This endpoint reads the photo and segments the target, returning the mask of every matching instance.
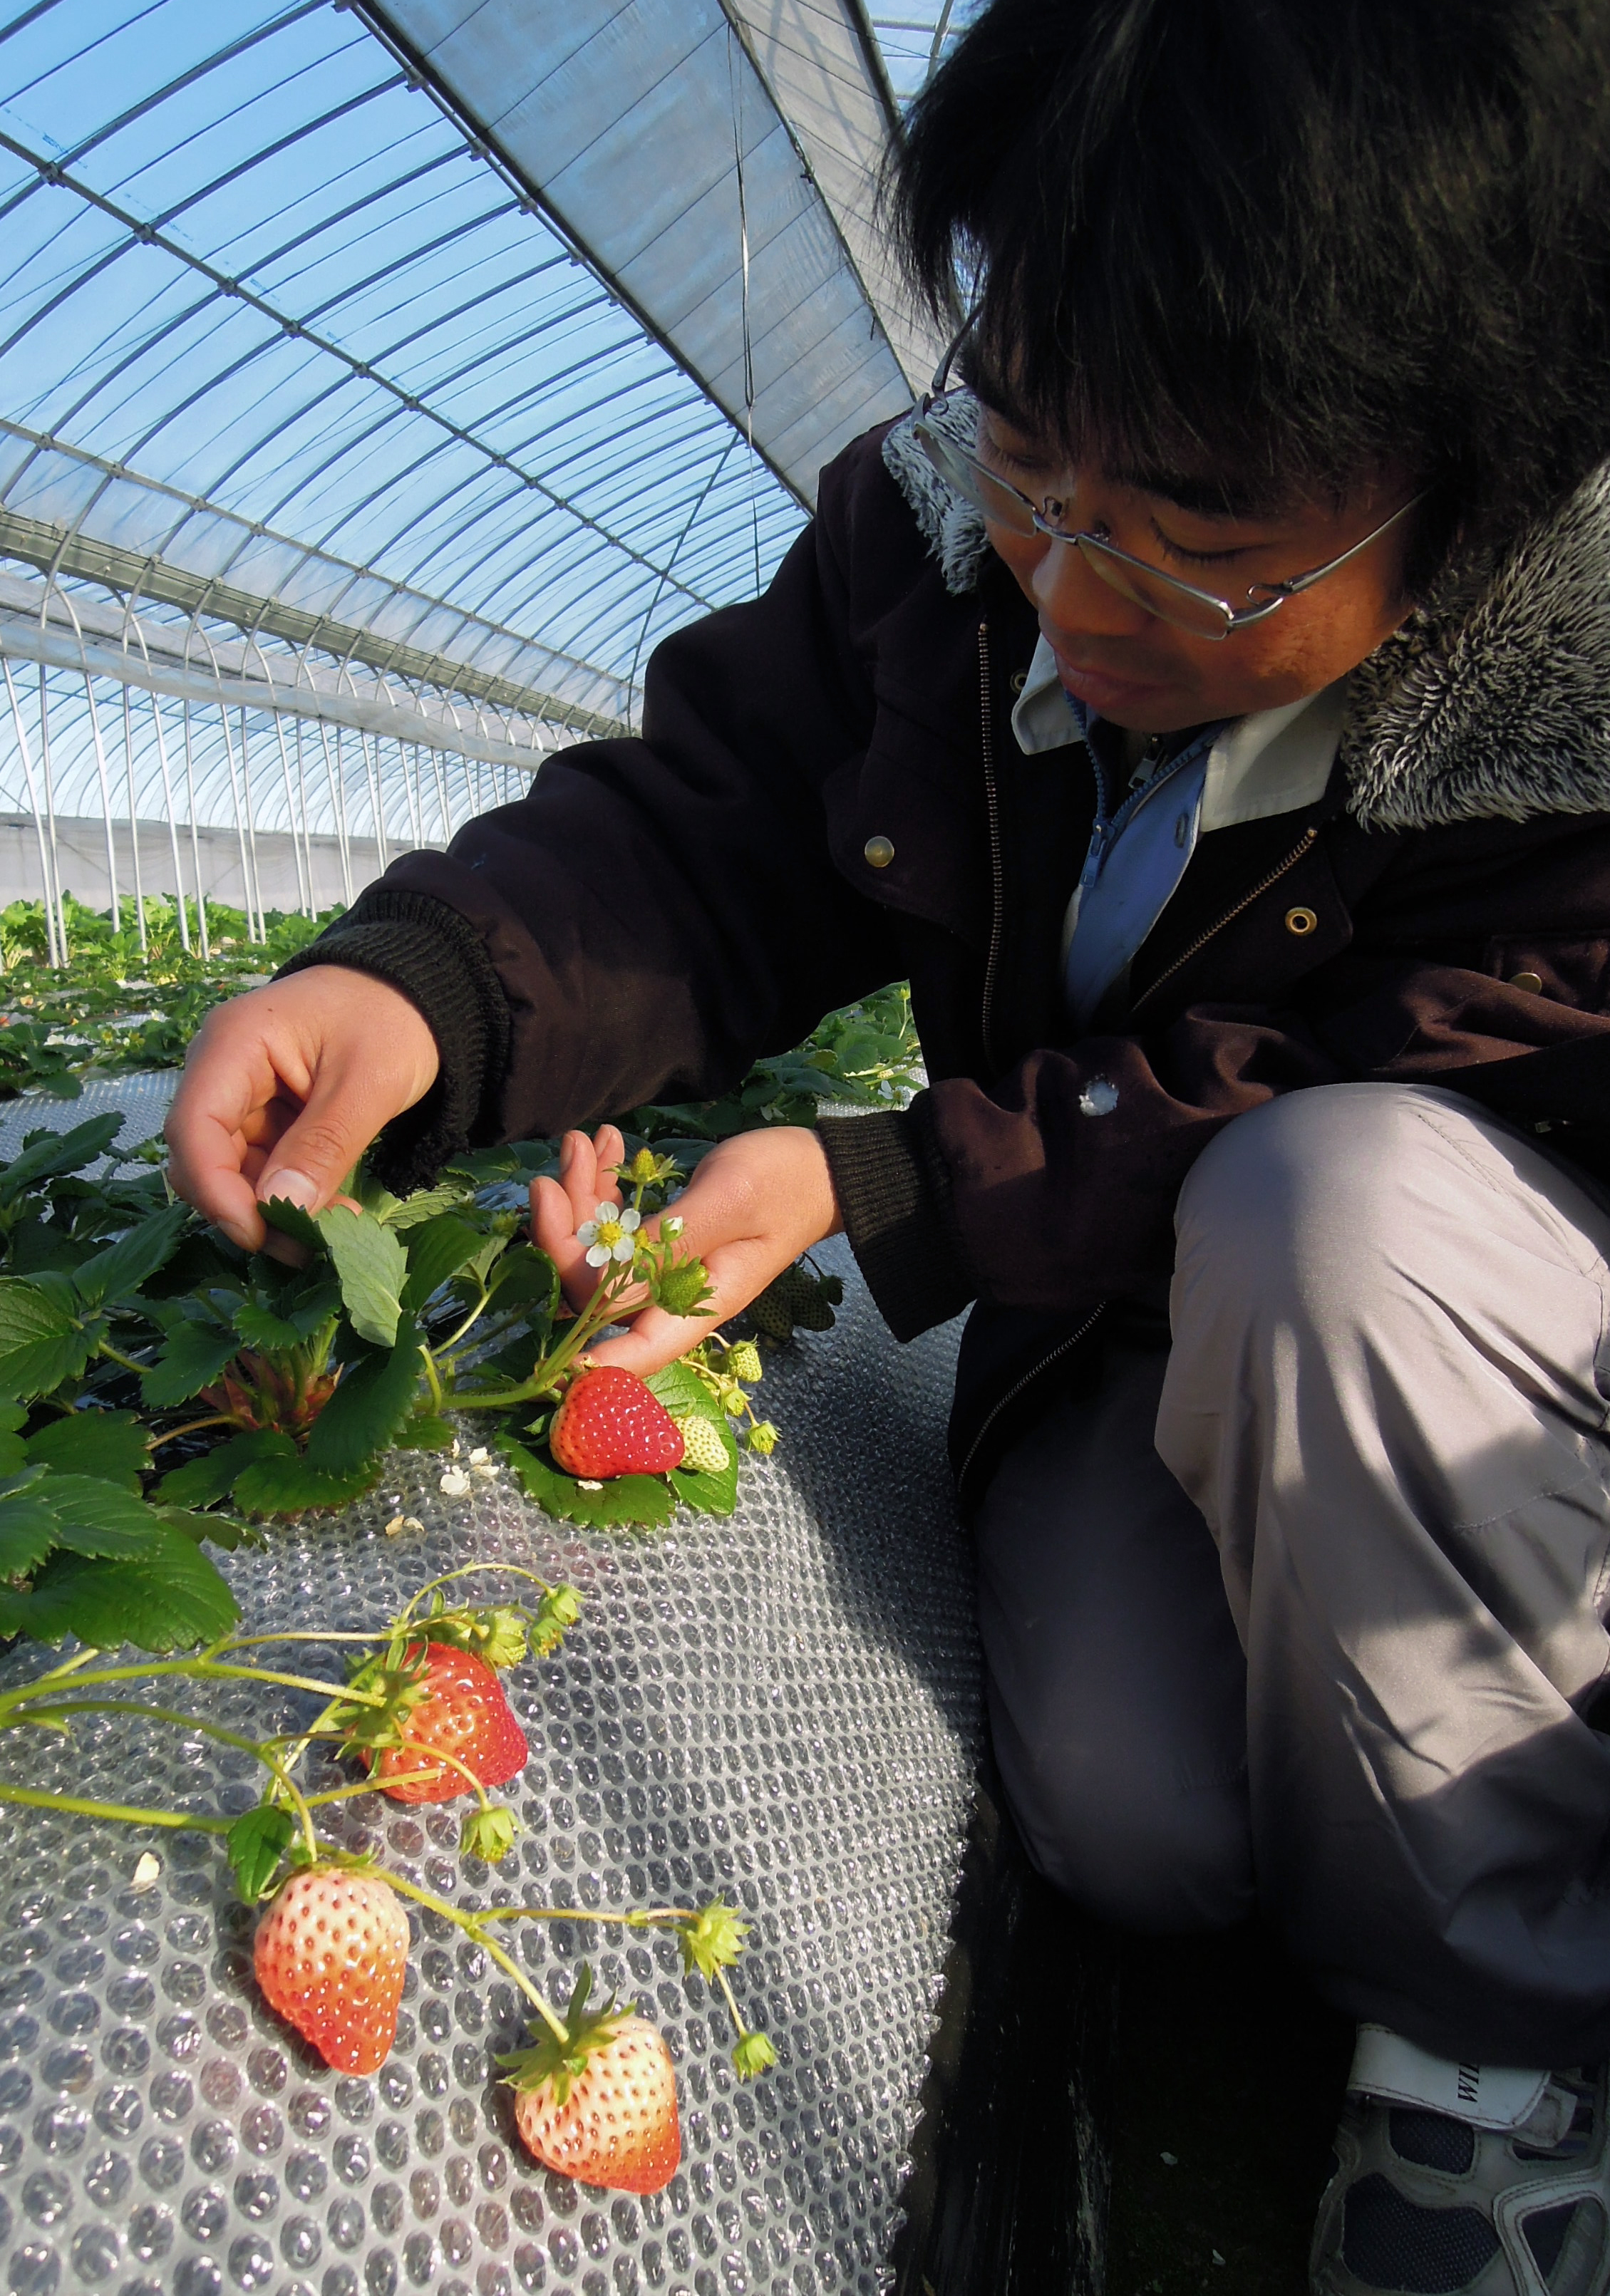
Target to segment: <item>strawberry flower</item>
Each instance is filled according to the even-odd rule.
[[[581,1223],[577,1232],[578,1240],[586,1249],[587,1264],[602,1268],[612,1262],[627,1263],[632,1259],[635,1250],[634,1233],[640,1225],[641,1216],[637,1210],[604,1201],[598,1204],[593,1219]]]

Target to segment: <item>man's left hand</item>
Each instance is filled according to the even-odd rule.
[[[818,1136],[808,1128],[777,1126],[736,1135],[717,1146],[701,1161],[672,1210],[682,1222],[682,1246],[704,1262],[714,1296],[693,1316],[678,1317],[651,1305],[637,1316],[628,1332],[589,1350],[593,1362],[620,1365],[641,1376],[664,1366],[740,1311],[803,1251],[840,1230],[842,1224],[829,1168]],[[579,1132],[564,1136],[559,1179],[539,1178],[531,1185],[533,1240],[554,1259],[571,1306],[584,1305],[604,1271],[589,1268],[575,1231],[605,1201],[620,1201],[612,1167],[624,1160],[624,1144],[615,1127],[604,1127],[593,1139]]]

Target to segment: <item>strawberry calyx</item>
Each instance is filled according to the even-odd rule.
[[[587,2006],[592,1986],[591,1965],[583,1961],[561,2024],[563,2031],[538,2031],[531,2046],[499,2054],[495,2061],[504,2071],[504,2085],[521,2091],[535,2092],[550,2084],[554,2103],[562,2106],[568,2102],[572,2082],[583,2073],[592,2053],[616,2039],[629,2012],[618,2009],[612,1995],[601,2008],[589,2011]]]
[[[349,1689],[367,1695],[361,1701],[339,1701],[331,1712],[331,1724],[341,1732],[341,1751],[345,1755],[395,1749],[404,1742],[403,1721],[431,1694],[428,1677],[428,1644],[421,1636],[398,1652],[394,1644],[385,1655],[361,1660],[349,1676]],[[382,1703],[369,1702],[377,1693]]]
[[[696,1970],[709,1981],[714,1981],[719,1968],[734,1966],[742,1954],[751,1924],[741,1917],[736,1909],[719,1898],[707,1903],[693,1918],[678,1925],[678,1940],[686,1971]]]

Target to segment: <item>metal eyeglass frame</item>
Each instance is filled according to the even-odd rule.
[[[1236,609],[1228,601],[1117,547],[1105,527],[1071,531],[1054,522],[1063,505],[1048,496],[1040,507],[1009,482],[984,468],[973,455],[929,427],[928,416],[944,408],[949,370],[977,316],[973,313],[950,343],[921,405],[913,433],[939,473],[989,521],[1027,537],[1035,532],[1073,546],[1109,586],[1146,611],[1205,639],[1222,641],[1236,630],[1261,624],[1286,603],[1347,564],[1425,499],[1426,489],[1417,492],[1359,541],[1326,563],[1283,581],[1253,583],[1247,587],[1249,600],[1266,593],[1255,603]],[[1127,569],[1196,608],[1201,618],[1182,619],[1138,592],[1120,570]],[[985,491],[1006,496],[1020,506],[1027,525],[994,514]]]

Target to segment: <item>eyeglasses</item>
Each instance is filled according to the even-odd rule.
[[[1251,584],[1241,607],[1117,548],[1103,523],[1088,529],[1072,529],[1062,523],[1065,505],[1050,496],[1039,504],[981,463],[974,455],[932,427],[930,418],[947,410],[949,371],[971,325],[972,317],[949,346],[920,409],[914,434],[940,475],[990,522],[1025,538],[1039,535],[1072,545],[1110,587],[1145,611],[1203,639],[1222,641],[1237,629],[1255,626],[1362,553],[1426,497],[1417,493],[1351,546],[1329,562],[1286,580]]]

